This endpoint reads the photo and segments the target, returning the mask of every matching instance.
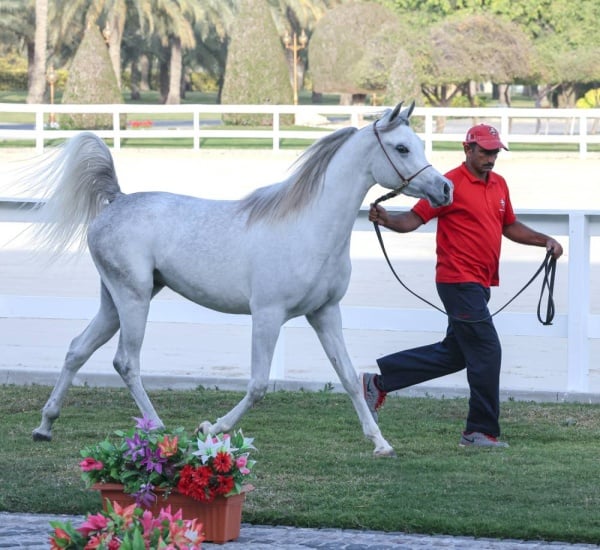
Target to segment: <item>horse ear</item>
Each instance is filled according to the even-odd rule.
[[[408,120],[410,117],[415,107],[415,102],[414,100],[406,110],[402,112],[401,117],[407,121],[408,123]]]
[[[403,102],[399,102],[393,110],[389,118],[389,122],[392,122],[400,112]]]

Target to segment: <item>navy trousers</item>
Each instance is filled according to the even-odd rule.
[[[499,381],[501,361],[501,345],[487,306],[490,296],[490,289],[476,283],[437,283],[437,291],[449,316],[446,337],[440,342],[395,353],[376,360],[381,372],[380,382],[383,389],[388,392],[407,387],[465,369],[470,389],[469,408],[465,431],[476,431],[485,433],[496,437],[500,435],[499,418]]]

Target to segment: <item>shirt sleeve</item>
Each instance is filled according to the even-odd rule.
[[[508,186],[506,186],[506,195],[507,199],[503,223],[504,226],[510,225],[515,222],[517,218],[514,212],[512,204],[510,197]]]
[[[413,206],[412,211],[420,217],[423,221],[423,223],[426,223],[435,217],[439,216],[440,208],[433,208],[427,199],[421,199]]]

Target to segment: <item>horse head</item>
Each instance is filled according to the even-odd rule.
[[[442,206],[452,203],[453,184],[431,165],[426,158],[422,141],[410,127],[409,119],[415,107],[415,102],[411,103],[406,109],[402,110],[402,101],[393,109],[387,110],[381,118],[374,122],[372,127],[377,143],[372,169],[375,180],[382,186],[393,190],[384,198],[389,198],[400,193],[417,198],[425,198],[435,207]]]

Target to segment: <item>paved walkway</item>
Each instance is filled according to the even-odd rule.
[[[203,549],[239,550],[243,549],[260,550],[305,550],[309,549],[330,550],[390,550],[394,549],[411,550],[535,550],[547,548],[554,550],[588,550],[600,548],[596,545],[514,540],[498,540],[483,538],[439,536],[429,536],[399,533],[386,533],[369,531],[258,526],[243,524],[239,538],[235,541],[224,544],[204,543]],[[48,549],[49,521],[56,519],[66,520],[68,516],[13,514],[0,513],[0,549]],[[82,519],[79,515],[72,518],[75,526]]]

